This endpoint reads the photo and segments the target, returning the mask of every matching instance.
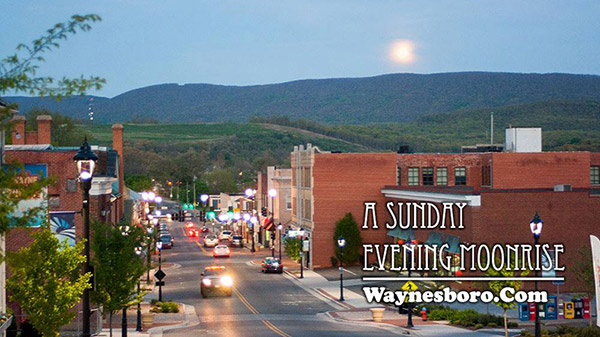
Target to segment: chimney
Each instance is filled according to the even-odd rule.
[[[37,118],[37,144],[51,144],[51,129],[52,117],[48,115],[39,115]]]
[[[13,128],[11,137],[13,146],[14,145],[22,145],[26,144],[25,141],[26,133],[25,129],[26,125],[26,120],[25,116],[19,115],[15,115],[12,120],[14,124],[14,128]]]
[[[119,123],[112,125],[113,137],[113,149],[117,151],[119,158],[118,176],[119,188],[119,192],[121,196],[119,200],[119,212],[118,216],[119,220],[122,217],[124,204],[124,172],[123,141],[123,125]]]

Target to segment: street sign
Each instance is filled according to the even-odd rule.
[[[563,285],[565,283],[564,280],[554,280],[556,281],[552,281],[553,285]]]
[[[159,281],[155,282],[155,285],[158,286],[164,286],[165,284],[165,282],[163,281]]]
[[[402,290],[407,291],[409,292],[418,290],[418,288],[415,283],[414,283],[411,281],[407,281],[401,288]]]
[[[154,275],[154,277],[156,277],[160,282],[166,275],[163,271],[159,269]]]

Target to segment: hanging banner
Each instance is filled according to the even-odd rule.
[[[600,315],[598,315],[600,312],[600,240],[595,235],[590,235],[592,255],[593,264],[593,268],[595,283],[595,291],[597,318],[597,325],[600,326]]]
[[[71,211],[51,211],[50,214],[50,225],[52,233],[58,238],[60,242],[67,240],[69,247],[74,247],[76,242],[75,212]]]

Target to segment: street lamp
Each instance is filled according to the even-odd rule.
[[[155,196],[154,201],[154,202],[158,204],[162,203],[163,199],[161,196]]]
[[[346,242],[345,238],[341,237],[339,237],[337,241],[339,249],[340,249],[340,269],[339,267],[340,275],[340,297],[339,301],[344,301],[343,290],[343,250],[346,244]]]
[[[281,251],[282,243],[282,229],[283,227],[281,223],[279,223],[277,228],[279,233],[278,237],[279,245],[279,259],[281,263],[282,255],[282,249]]]
[[[250,219],[250,220],[252,227],[251,233],[252,239],[252,244],[251,251],[253,254],[256,250],[255,249],[255,239],[254,235],[255,227],[258,222],[258,220],[256,216],[252,216]]]
[[[159,252],[159,262],[158,271],[162,271],[161,267],[162,261],[162,241],[158,241],[156,244],[157,248]],[[159,302],[162,302],[162,281],[161,283],[159,279]]]
[[[73,158],[76,164],[83,192],[83,204],[82,209],[84,220],[84,233],[83,237],[85,241],[84,246],[84,251],[85,259],[83,267],[84,274],[90,272],[90,268],[89,264],[90,258],[90,247],[89,243],[90,239],[90,232],[89,193],[91,188],[92,178],[96,161],[98,160],[98,156],[91,150],[86,138],[80,148],[80,149]],[[90,307],[90,297],[89,290],[87,287],[83,293],[83,299],[82,303],[83,307],[83,311],[82,336],[86,337],[90,337],[90,318],[91,314]]]
[[[275,222],[275,217],[274,219],[275,212],[274,214],[275,203],[274,205],[275,196],[277,195],[277,191],[274,189],[269,189],[268,194],[271,198],[271,220],[274,224]],[[270,243],[273,245],[272,250],[272,256],[274,256],[274,252],[275,246],[274,248],[274,243]]]
[[[539,216],[537,212],[536,212],[533,218],[530,223],[530,230],[533,235],[536,247],[539,243],[539,238],[541,234],[543,225],[543,221]],[[541,337],[541,329],[539,319],[539,312],[538,303],[536,303],[535,318],[535,337]],[[535,273],[536,279],[534,285],[534,289],[537,293],[538,287],[538,283],[537,278],[539,273],[536,268]]]
[[[136,331],[142,331],[141,307],[141,305],[140,301],[138,301],[137,306],[137,314],[136,327]],[[136,248],[135,246],[135,251],[136,255],[141,256],[143,252],[143,247],[139,246],[137,246]],[[140,280],[138,277],[137,289],[138,297],[140,294]]]

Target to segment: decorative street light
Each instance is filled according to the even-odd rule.
[[[158,204],[162,203],[163,199],[161,196],[157,196],[154,198],[154,202]]]
[[[159,252],[159,262],[158,271],[162,271],[161,267],[162,263],[162,241],[158,241],[156,244],[157,248]],[[159,282],[159,302],[162,302],[162,282]]]
[[[343,250],[346,244],[346,242],[345,238],[341,237],[339,237],[337,241],[338,245],[340,249],[340,269],[339,267],[340,275],[340,297],[339,301],[344,301],[343,290]]]
[[[281,263],[282,255],[282,249],[281,251],[282,245],[282,229],[283,227],[281,223],[279,223],[277,227],[279,233],[278,237],[279,245],[279,259]]]
[[[253,254],[256,250],[255,249],[255,236],[254,238],[255,227],[258,222],[258,220],[256,216],[253,216],[250,218],[251,226],[252,224],[251,228],[252,244],[251,251]]]
[[[136,331],[142,331],[141,307],[141,304],[139,300],[137,304]],[[137,246],[136,248],[135,246],[135,251],[136,255],[141,256],[143,252],[143,247],[139,246]],[[137,289],[137,293],[139,297],[140,294],[140,279],[138,278]]]
[[[200,201],[204,204],[208,201],[209,197],[207,194],[202,194],[200,197]]]
[[[84,251],[85,259],[83,267],[83,272],[86,273],[90,272],[90,267],[89,263],[90,259],[90,247],[89,243],[90,239],[90,231],[89,192],[91,188],[92,178],[96,161],[98,160],[98,157],[92,150],[85,137],[84,143],[81,145],[80,149],[73,158],[76,164],[79,175],[79,179],[81,183],[83,192],[83,204],[82,209],[84,220],[84,231],[83,239],[85,240],[84,247]],[[83,293],[83,301],[82,299],[83,310],[82,337],[90,337],[90,318],[91,314],[90,307],[90,298],[89,289],[86,288]]]
[[[537,212],[536,212],[533,218],[530,223],[530,230],[534,238],[534,242],[536,246],[539,244],[539,238],[541,234],[543,225],[543,221],[539,216]],[[535,318],[535,337],[541,337],[541,329],[539,319],[539,312],[538,303],[536,303]],[[539,273],[536,268],[535,273],[536,279],[534,285],[534,289],[537,293],[538,287],[538,283],[537,278]]]

